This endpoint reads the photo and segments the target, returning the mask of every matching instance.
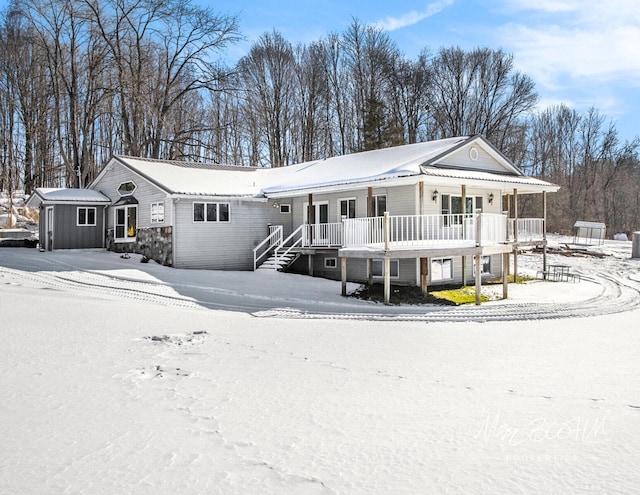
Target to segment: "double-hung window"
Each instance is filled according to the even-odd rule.
[[[229,203],[221,203],[215,202],[209,203],[195,202],[193,205],[193,222],[230,222],[230,210]]]
[[[387,209],[387,195],[376,195],[372,197],[372,216],[376,217],[383,216]]]
[[[151,223],[164,223],[164,201],[151,203],[150,208],[150,219]]]
[[[77,226],[96,226],[96,207],[77,207]]]
[[[356,218],[356,198],[350,198],[348,199],[343,199],[339,200],[340,219],[338,220]]]

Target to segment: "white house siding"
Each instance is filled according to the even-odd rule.
[[[253,270],[253,249],[269,234],[268,223],[276,224],[272,221],[276,213],[270,202],[252,200],[203,198],[194,200],[182,199],[176,203],[174,234],[174,266],[181,268],[193,268],[227,270]],[[227,202],[230,206],[230,222],[193,222],[193,202]]]
[[[356,198],[356,218],[367,217],[368,188],[363,188],[350,191],[337,192],[328,194],[313,194],[312,198],[313,204],[328,203],[328,218],[330,223],[340,222],[339,200]],[[411,185],[391,187],[375,187],[371,190],[373,195],[387,195],[387,208],[391,215],[416,215],[416,185]],[[296,228],[304,222],[304,209],[308,201],[308,195],[296,197],[291,199],[293,210],[293,228]]]
[[[464,146],[447,157],[438,163],[453,167],[458,167],[464,169],[476,169],[488,172],[495,172],[504,173],[505,169],[488,153],[475,143],[471,143]],[[470,156],[476,156],[475,160],[470,159]],[[470,150],[475,148],[475,153]]]
[[[124,182],[131,181],[135,183],[137,187],[132,195],[139,201],[137,215],[138,213],[137,226],[138,228],[171,226],[172,212],[173,204],[167,197],[166,193],[146,179],[120,164],[115,161],[96,184],[92,185],[92,189],[99,191],[110,198],[114,204],[122,197],[118,194],[118,187]],[[164,201],[164,222],[156,223],[151,223],[150,203]],[[114,215],[113,208],[108,209],[107,229],[114,229]]]

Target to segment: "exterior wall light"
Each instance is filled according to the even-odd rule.
[[[439,194],[437,189],[435,189],[432,194],[432,199],[435,203],[437,200],[438,194]]]
[[[280,203],[274,202],[272,206],[273,206],[274,210],[275,209],[279,208],[280,205],[278,204]]]
[[[494,198],[494,194],[492,193],[490,193],[488,197],[488,201],[491,205],[493,202]]]

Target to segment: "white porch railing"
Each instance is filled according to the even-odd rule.
[[[343,242],[343,223],[327,223],[325,224],[306,224],[303,233],[303,238],[302,245],[305,247],[319,247],[342,246]]]
[[[544,219],[540,218],[522,218],[518,219],[509,219],[509,231],[508,235],[509,241],[516,241],[515,233],[516,221],[517,223],[517,240],[520,242],[540,241],[544,239]]]
[[[474,214],[452,214],[450,215],[420,215],[388,216],[389,234],[388,243],[396,246],[455,245],[475,245],[476,218]],[[384,217],[369,217],[371,218],[344,219],[344,247],[356,247],[368,245],[383,245],[386,241],[385,236]]]
[[[489,214],[483,213],[481,216],[481,236],[478,243],[483,246],[507,242],[507,219],[506,215],[498,214]]]

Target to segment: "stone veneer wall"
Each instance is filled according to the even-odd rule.
[[[172,227],[152,227],[137,229],[135,242],[127,243],[115,243],[113,229],[107,229],[106,246],[108,250],[116,252],[134,252],[140,254],[165,266],[172,266]]]

